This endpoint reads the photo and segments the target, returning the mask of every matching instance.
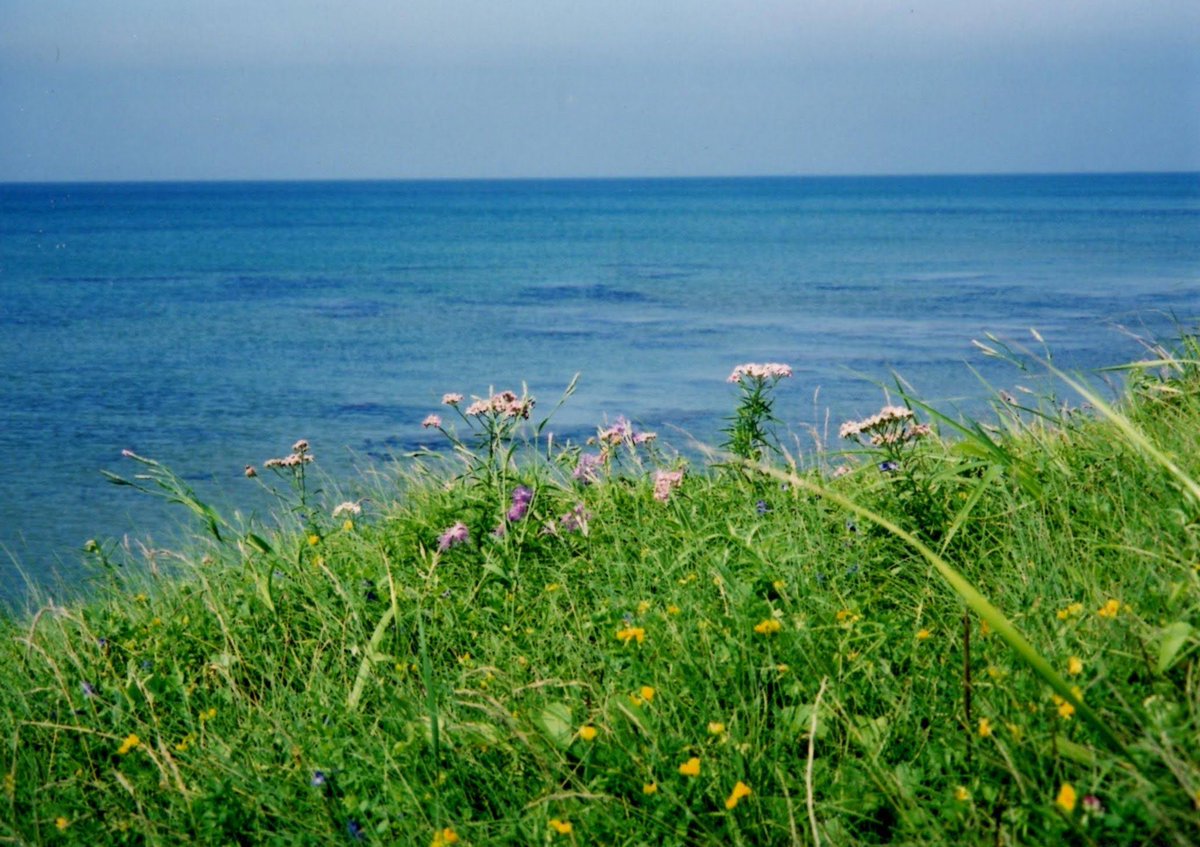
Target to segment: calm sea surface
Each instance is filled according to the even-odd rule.
[[[1024,342],[1036,326],[1061,363],[1085,369],[1136,358],[1141,348],[1113,326],[1172,337],[1172,314],[1193,328],[1200,313],[1200,175],[439,182],[0,185],[0,597],[25,590],[17,564],[40,584],[79,582],[80,546],[89,538],[153,535],[160,544],[175,540],[178,514],[102,479],[100,469],[132,472],[123,447],[172,465],[204,495],[227,504],[250,504],[243,465],[286,453],[294,439],[307,437],[324,468],[337,476],[436,440],[419,426],[446,391],[480,394],[526,382],[546,410],[578,371],[580,388],[551,428],[566,438],[623,413],[685,449],[684,431],[713,443],[735,395],[723,380],[736,363],[770,360],[792,363],[797,376],[781,386],[779,412],[808,445],[808,428],[876,410],[892,369],[945,409],[977,407],[984,390],[966,362],[1008,388],[1023,377],[982,358],[969,343],[987,331]]]

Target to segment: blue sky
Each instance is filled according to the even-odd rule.
[[[1200,3],[1195,0],[792,0],[606,0],[420,0],[291,0],[287,2],[143,0],[0,0],[0,180],[77,180],[629,176],[1200,170]]]

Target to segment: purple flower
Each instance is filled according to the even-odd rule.
[[[347,821],[346,827],[348,835],[357,840],[363,839],[365,834],[360,824],[352,819]]]
[[[572,475],[575,479],[586,484],[598,482],[600,471],[603,465],[603,459],[599,454],[584,453],[579,456],[578,463]]]
[[[890,460],[879,463],[878,467],[881,473],[891,473],[899,470],[899,463]]]
[[[469,532],[468,527],[461,521],[456,523],[448,529],[439,537],[438,544],[438,552],[444,552],[455,546],[465,543],[469,540]]]
[[[511,505],[507,515],[508,522],[517,522],[523,519],[527,512],[533,496],[532,490],[524,486],[519,486],[513,491]]]
[[[570,511],[560,517],[559,524],[564,531],[569,532],[579,532],[584,535],[588,535],[588,523],[592,516],[585,508],[583,504],[579,503]]]
[[[757,514],[761,516],[766,514],[771,511],[770,505],[764,500],[757,500],[756,507]]]
[[[92,684],[86,681],[81,681],[80,684],[81,689],[85,697],[91,697],[95,696],[97,692]]]
[[[323,771],[317,770],[313,774],[309,783],[314,787],[319,787],[325,785],[327,777]]]

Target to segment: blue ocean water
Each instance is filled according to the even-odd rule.
[[[987,331],[1024,342],[1036,326],[1062,364],[1085,369],[1136,358],[1142,350],[1115,325],[1168,339],[1200,314],[1200,174],[1139,175],[437,182],[0,185],[0,446],[5,463],[0,485],[0,595],[24,591],[19,567],[36,582],[75,581],[85,539],[131,534],[169,540],[178,515],[101,479],[100,468],[132,472],[119,453],[127,448],[170,464],[205,496],[231,505],[244,502],[243,465],[283,454],[296,438],[309,438],[324,468],[337,476],[436,440],[419,425],[447,390],[476,395],[526,383],[547,409],[578,371],[581,387],[551,427],[569,437],[623,413],[686,448],[684,431],[713,444],[735,395],[724,380],[733,366],[746,361],[788,361],[796,376],[781,386],[778,410],[789,428],[810,445],[809,429],[875,410],[893,368],[942,409],[978,403],[984,390],[965,362],[1006,386],[1022,376],[981,358],[970,342]]]

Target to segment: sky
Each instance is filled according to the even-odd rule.
[[[1187,0],[453,0],[0,0],[0,181],[455,178],[1138,171],[1200,170],[1200,1]]]

